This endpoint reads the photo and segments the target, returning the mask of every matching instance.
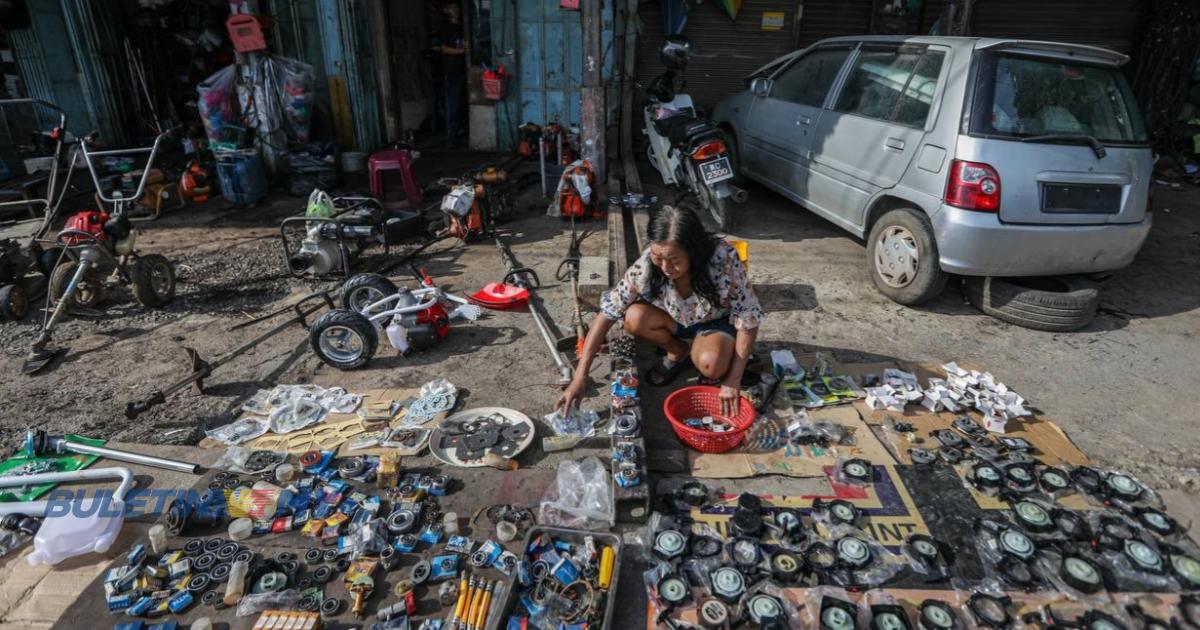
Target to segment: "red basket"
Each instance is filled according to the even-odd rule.
[[[489,71],[485,71],[481,78],[484,95],[486,99],[496,101],[501,100],[505,97],[506,74],[496,73]]]
[[[750,401],[743,397],[739,398],[738,414],[730,419],[720,415],[719,387],[708,386],[693,386],[683,388],[669,395],[664,403],[664,412],[677,436],[689,447],[705,453],[718,453],[725,452],[737,447],[744,439],[746,430],[751,427],[756,418],[756,413]],[[706,416],[718,418],[733,426],[732,430],[725,432],[714,432],[690,427],[684,424],[685,420]]]

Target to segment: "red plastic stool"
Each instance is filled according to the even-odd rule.
[[[369,172],[371,195],[384,204],[412,207],[422,202],[422,190],[417,181],[412,169],[412,157],[410,151],[405,149],[380,150],[369,157]],[[388,171],[399,171],[404,198],[389,202],[385,197],[387,189],[384,180],[384,174]]]

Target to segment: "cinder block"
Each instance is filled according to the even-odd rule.
[[[594,310],[598,310],[601,295],[610,287],[608,264],[608,258],[599,256],[583,256],[580,263],[579,284],[580,301],[585,305]]]

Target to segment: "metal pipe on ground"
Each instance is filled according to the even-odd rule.
[[[113,501],[123,502],[134,481],[134,476],[131,470],[125,467],[111,467],[96,469],[84,469],[75,471],[18,476],[0,477],[0,488],[18,487],[46,483],[62,483],[114,479],[122,481],[113,495]],[[44,517],[51,502],[46,500],[21,502],[8,502],[0,503],[0,516],[12,514],[20,514],[37,517]]]

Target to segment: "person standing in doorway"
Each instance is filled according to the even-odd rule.
[[[452,148],[457,146],[466,95],[466,48],[460,3],[456,0],[450,0],[443,5],[444,18],[439,36],[440,44],[439,51],[442,55],[444,113],[445,117],[445,137],[446,145]]]

